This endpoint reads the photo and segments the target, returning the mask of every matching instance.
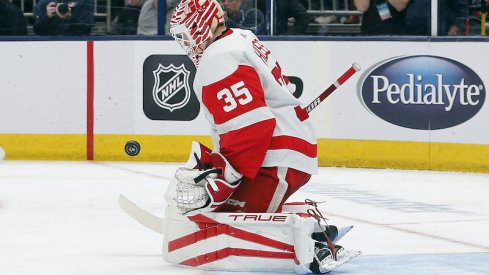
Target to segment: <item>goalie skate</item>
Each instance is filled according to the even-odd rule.
[[[354,226],[345,226],[347,227],[342,227],[338,229],[338,234],[332,240],[333,243],[335,243],[337,242],[345,236],[353,227]]]
[[[347,250],[340,246],[335,245],[336,255],[336,260],[333,256],[331,251],[328,246],[327,246],[319,242],[315,249],[315,259],[311,267],[311,271],[317,274],[322,274],[331,272],[334,269],[353,259],[361,254],[361,251]]]
[[[344,237],[353,227],[354,226],[348,226],[339,228],[339,229],[335,226],[328,226],[325,232],[320,232],[313,233],[313,239],[325,245],[328,245],[327,241],[324,235],[324,233],[326,233],[331,240],[332,243],[336,243]]]

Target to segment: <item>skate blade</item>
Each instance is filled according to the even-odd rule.
[[[335,261],[330,261],[326,263],[324,263],[319,267],[319,271],[322,273],[327,273],[338,267],[351,260],[360,255],[363,252],[359,251],[347,250],[348,251],[344,251],[341,255],[340,258]]]
[[[338,242],[341,239],[354,227],[352,226],[347,226],[338,229],[338,235],[331,241],[334,243]]]

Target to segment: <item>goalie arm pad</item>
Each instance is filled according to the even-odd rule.
[[[165,197],[170,206],[177,209],[181,213],[185,215],[193,215],[206,212],[210,212],[214,210],[219,206],[226,202],[239,185],[242,175],[236,171],[226,159],[226,158],[219,153],[212,152],[210,157],[213,168],[205,170],[200,170],[183,167],[178,169],[167,190]]]

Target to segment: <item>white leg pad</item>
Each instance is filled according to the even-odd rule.
[[[282,213],[288,213],[292,214],[297,213],[307,213],[311,210],[317,211],[317,209],[316,209],[310,205],[304,202],[288,202],[283,205],[282,209]],[[321,232],[325,229],[321,227],[320,227],[318,223],[314,221],[314,232]],[[324,227],[325,225],[322,221],[322,226]]]
[[[164,228],[163,257],[169,263],[206,270],[247,271],[262,271],[310,273],[309,266],[313,259],[314,251],[314,241],[311,237],[315,226],[315,220],[309,216],[289,213],[206,213],[190,217],[186,217],[167,207]]]

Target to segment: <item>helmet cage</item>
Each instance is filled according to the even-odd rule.
[[[195,42],[191,37],[190,31],[187,29],[185,25],[174,25],[176,26],[172,26],[171,33],[172,36],[179,45],[188,53],[189,53],[194,46]]]
[[[218,25],[224,23],[223,13],[219,4],[214,0],[183,0],[175,9],[170,22],[171,25],[170,30],[171,35],[176,41],[187,53],[195,65],[198,65],[199,60],[207,44],[213,36],[214,31]]]

